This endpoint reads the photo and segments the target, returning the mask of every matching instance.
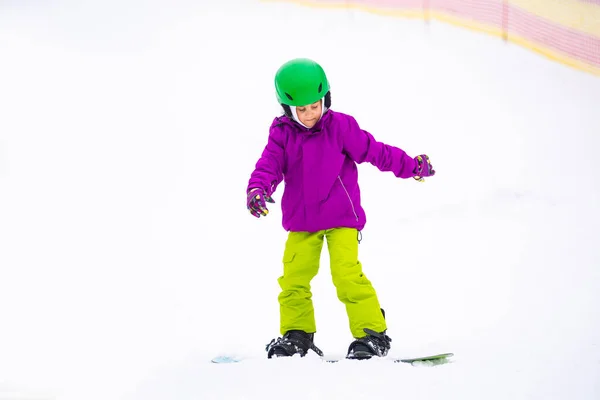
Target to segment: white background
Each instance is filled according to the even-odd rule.
[[[0,399],[348,399],[409,397],[423,399],[600,399],[600,187],[597,151],[600,146],[600,80],[494,38],[438,23],[381,17],[354,11],[310,9],[292,5],[254,2],[43,1],[0,1]],[[273,90],[273,74],[282,63],[294,57],[312,57],[323,65],[331,81],[333,109],[353,115],[377,139],[415,155],[427,152],[438,174],[422,184],[396,178],[367,164],[358,167],[367,220],[359,255],[387,313],[392,356],[407,357],[453,351],[455,363],[435,368],[418,368],[386,362],[324,364],[315,357],[267,361],[263,346],[279,334],[278,281],[286,233],[281,226],[280,191],[267,219],[255,220],[245,209],[245,186],[266,141],[271,120],[280,113]],[[315,343],[330,356],[343,356],[351,340],[343,305],[336,299],[324,250],[320,274],[312,281],[318,329]],[[214,365],[208,361],[219,353],[248,357],[241,365]]]

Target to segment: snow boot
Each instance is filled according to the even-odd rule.
[[[351,359],[368,359],[374,356],[382,357],[386,356],[391,347],[391,343],[392,339],[386,335],[386,331],[379,333],[365,327],[363,330],[367,335],[365,337],[357,339],[350,344],[346,358]],[[381,307],[381,311],[385,320],[385,311]]]
[[[303,331],[297,330],[290,330],[282,337],[272,340],[266,347],[269,359],[273,357],[289,357],[298,354],[303,357],[307,354],[308,350],[314,350],[319,356],[323,356],[323,352],[314,345],[313,341],[314,337],[313,333],[309,334]]]
[[[391,347],[391,338],[387,336],[385,331],[380,333],[374,331],[366,328],[363,330],[367,334],[365,337],[357,339],[350,344],[346,358],[351,359],[357,359],[361,360],[365,359],[369,359],[374,356],[382,357],[386,356]]]

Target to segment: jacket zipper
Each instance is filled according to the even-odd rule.
[[[345,186],[342,181],[340,176],[338,174],[338,179],[340,182],[350,202],[352,209],[353,212],[357,222],[359,219],[355,209],[354,204]]]

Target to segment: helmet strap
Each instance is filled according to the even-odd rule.
[[[281,104],[282,107],[284,112],[284,115],[291,119],[293,119],[293,117],[290,106],[285,104]]]

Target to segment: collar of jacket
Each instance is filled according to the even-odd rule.
[[[301,125],[297,122],[285,116],[280,117],[280,121],[285,123],[293,127],[296,132],[303,134],[312,135],[320,133],[324,124],[325,124],[330,117],[331,111],[328,109],[323,115],[319,121],[311,128],[307,128]]]

